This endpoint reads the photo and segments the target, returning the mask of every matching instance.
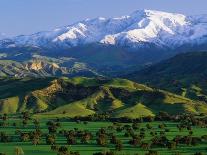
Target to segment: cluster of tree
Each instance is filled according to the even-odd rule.
[[[69,149],[65,146],[60,146],[60,147],[56,145],[52,145],[51,148],[52,151],[56,151],[57,153],[57,155],[80,155],[80,153],[78,152],[69,151]]]
[[[187,118],[195,125],[206,126],[207,124],[207,117],[202,117],[198,118],[198,116],[196,119],[195,115],[189,114],[185,114],[175,115],[169,114],[166,112],[160,111],[157,115],[153,117],[154,116],[147,116],[134,119],[132,118],[125,117],[119,118],[115,118],[111,117],[110,112],[101,113],[99,114],[95,114],[87,116],[81,117],[82,116],[77,116],[73,118],[70,119],[70,121],[74,121],[78,122],[83,121],[107,121],[114,122],[131,123],[136,122],[140,123],[144,122],[161,121],[170,121],[179,122],[184,119]],[[200,114],[201,116],[203,115],[201,114]]]
[[[118,151],[122,151],[124,146],[122,140],[118,138],[117,134],[123,133],[126,138],[127,136],[129,140],[128,143],[133,147],[139,147],[149,152],[145,155],[158,154],[150,149],[154,148],[167,148],[171,150],[176,148],[180,145],[194,146],[202,142],[207,142],[207,134],[200,137],[194,136],[193,127],[207,128],[207,117],[199,117],[187,114],[172,116],[164,112],[160,112],[157,116],[153,118],[151,117],[147,118],[147,122],[144,128],[140,122],[144,122],[146,118],[144,120],[143,118],[131,120],[132,123],[126,124],[120,123],[120,119],[113,121],[113,124],[105,128],[100,128],[94,135],[92,132],[85,130],[81,130],[77,128],[66,130],[61,130],[61,124],[59,119],[48,121],[46,124],[48,130],[47,133],[43,133],[40,128],[40,122],[36,119],[32,120],[28,112],[23,112],[20,117],[22,120],[22,126],[25,127],[27,126],[29,121],[33,121],[34,130],[27,132],[16,130],[16,135],[19,135],[19,141],[24,142],[30,142],[34,145],[39,145],[42,140],[45,139],[45,143],[51,146],[51,150],[56,151],[58,155],[78,155],[78,152],[73,152],[69,151],[67,147],[63,146],[58,146],[56,142],[56,136],[63,136],[66,140],[66,144],[68,145],[85,144],[89,144],[92,140],[96,140],[97,145],[104,146],[113,145],[115,150]],[[171,131],[164,122],[165,120],[177,122],[177,127],[178,131],[187,130],[189,134],[186,136],[182,136],[176,135],[171,141],[166,135],[166,133]],[[13,141],[12,136],[7,135],[6,132],[0,132],[0,142],[8,142]],[[9,125],[7,113],[1,116],[1,126]],[[157,127],[160,130],[155,130],[155,128],[148,122],[154,120],[152,119],[162,121]],[[78,123],[88,124],[88,119],[82,119],[77,117],[73,119]],[[103,114],[99,115],[96,114],[96,118],[100,118],[105,120],[108,119],[107,114]],[[150,133],[152,138],[146,141],[146,132]],[[115,152],[110,151],[105,154],[111,155]],[[17,124],[11,124],[15,127],[17,127]],[[102,154],[100,152],[95,154]]]

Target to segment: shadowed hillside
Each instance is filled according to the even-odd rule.
[[[123,79],[113,79],[93,78],[78,77],[74,78],[51,78],[29,79],[31,78],[23,79],[0,79],[0,113],[18,113],[26,110],[35,113],[39,113],[35,116],[42,117],[65,117],[84,116],[96,113],[107,113],[112,117],[124,117],[137,118],[143,116],[152,116],[161,111],[165,111],[174,114],[186,112],[195,113],[207,113],[207,104],[197,103],[189,99],[164,91],[150,88],[146,86]]]
[[[127,75],[127,78],[139,82],[162,89],[164,89],[183,96],[189,98],[193,99],[207,102],[207,79],[206,81],[207,73],[207,52],[195,52],[191,53],[186,53],[178,55],[170,59],[161,62],[157,64],[137,72],[132,73],[134,74]]]

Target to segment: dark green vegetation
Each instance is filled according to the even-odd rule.
[[[133,120],[133,123],[122,123],[120,119],[114,120],[112,123],[102,116],[95,122],[91,121],[87,118],[63,119],[42,119],[40,120],[32,118],[29,113],[25,112],[20,115],[9,115],[5,114],[1,116],[0,123],[0,153],[7,155],[23,155],[23,153],[27,155],[40,155],[38,154],[51,155],[105,155],[107,151],[109,155],[168,155],[176,154],[187,155],[198,155],[207,151],[207,118],[202,116],[180,115],[173,116],[166,113],[160,113],[155,117],[150,119],[146,122],[141,119]],[[85,119],[85,121],[80,121],[80,119]]]
[[[147,48],[148,52],[146,52],[146,49],[129,51],[129,47],[123,48],[123,47],[104,45],[95,43],[87,45],[64,49],[57,47],[52,48],[48,49],[37,47],[18,47],[0,48],[0,63],[3,67],[0,70],[0,77],[2,71],[4,76],[10,76],[15,75],[18,77],[33,76],[65,76],[69,77],[77,75],[82,76],[94,76],[98,75],[113,76],[117,76],[123,74],[123,69],[125,73],[129,73],[137,70],[137,68],[142,68],[145,64],[154,63],[169,57],[169,53],[161,50],[149,44],[149,49]],[[42,63],[42,68],[38,71],[33,69],[29,67],[28,69],[20,66],[26,66],[30,62],[34,62],[35,65],[37,60]],[[4,60],[12,61],[12,64],[5,64]],[[12,68],[12,71],[8,72],[8,68]],[[77,69],[77,65],[79,66]],[[59,66],[59,68],[56,67]]]
[[[207,73],[207,52],[191,52],[193,53],[188,53],[180,54],[170,59],[166,60],[142,70],[126,76],[128,77],[128,78],[135,81],[139,82],[144,83],[151,86],[169,91],[183,96],[189,98],[196,100],[204,101],[207,102],[207,79],[206,81]]]
[[[68,57],[72,57],[78,60],[87,64],[93,68],[95,68],[97,72],[103,75],[115,77],[116,76],[122,75],[124,70],[124,74],[129,73],[130,73],[138,69],[143,68],[146,64],[159,62],[159,61],[164,59],[170,57],[169,53],[162,50],[156,48],[156,46],[149,43],[148,48],[146,49],[133,50],[129,50],[129,47],[122,47],[110,45],[106,45],[100,44],[94,43],[96,44],[92,44],[81,46],[71,48],[64,51],[55,50],[51,52],[51,49],[49,52],[45,53],[41,53],[41,54],[45,54],[45,56],[57,57],[61,52],[61,56]]]
[[[203,103],[194,101],[187,98],[164,91],[148,87],[128,80],[122,79],[89,78],[81,77],[74,78],[42,78],[36,79],[32,78],[16,79],[0,79],[0,113],[17,113],[25,111],[29,111],[35,114],[36,117],[46,118],[50,117],[65,117],[86,116],[94,114],[101,114],[106,113],[112,118],[119,118],[124,117],[133,118],[137,118],[145,116],[153,116],[161,111],[165,111],[171,114],[188,113],[196,114],[203,113],[207,114],[207,105]]]

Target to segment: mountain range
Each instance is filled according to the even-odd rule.
[[[8,40],[4,40],[1,42],[1,46],[9,47],[22,46],[31,46],[49,49],[56,47],[57,48],[69,48],[87,44],[98,43],[106,45],[114,45],[128,48],[132,49],[149,48],[153,46],[164,49],[174,49],[182,46],[186,44],[190,44],[194,45],[201,44],[206,41],[207,37],[207,15],[187,16],[181,14],[161,12],[162,11],[146,10],[140,10],[136,11],[129,15],[115,18],[103,18],[101,17],[93,19],[88,19],[75,23],[71,25],[55,29],[55,30],[43,32],[39,32],[31,35],[23,35],[12,38]]]
[[[83,69],[85,73],[91,72],[96,75],[111,76],[118,76],[124,73],[124,74],[131,73],[144,67],[158,62],[183,52],[196,51],[202,51],[207,50],[207,15],[198,15],[188,16],[180,14],[149,10],[138,10],[129,15],[113,18],[102,18],[102,17],[80,21],[68,26],[57,28],[51,31],[38,32],[31,35],[23,35],[0,40],[0,60],[11,60],[12,62],[9,66],[5,66],[5,62],[0,62],[3,66],[0,70],[6,75],[26,76],[31,75],[39,76],[34,68],[30,69],[26,67],[24,73],[19,73],[18,68],[16,64],[29,66],[28,62],[41,62],[44,67],[43,76],[71,76],[71,69],[79,74],[80,70],[74,69],[70,62],[72,59],[74,64],[81,64],[81,75]],[[10,68],[11,65],[14,70],[11,74],[6,72],[4,68]],[[58,69],[53,66],[59,66],[58,72],[54,71]],[[57,61],[62,62],[64,58],[64,63],[56,63]],[[38,59],[41,57],[48,58],[46,59]],[[48,64],[48,59],[50,59],[50,63]]]

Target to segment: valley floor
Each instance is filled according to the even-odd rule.
[[[123,142],[123,147],[121,151],[116,151],[117,154],[122,154],[133,155],[136,153],[143,155],[149,151],[144,149],[139,146],[135,146],[128,144],[128,143],[131,138],[129,135],[129,137],[125,136],[126,130],[123,130],[118,132],[113,130],[109,130],[108,127],[115,125],[110,122],[86,122],[88,123],[80,122],[76,122],[65,120],[60,120],[60,126],[56,135],[56,145],[61,146],[65,146],[71,151],[78,151],[82,155],[91,155],[96,152],[103,152],[109,150],[115,150],[115,145],[110,143],[109,140],[107,145],[103,147],[104,146],[97,145],[96,138],[96,132],[101,128],[105,128],[107,132],[112,132]],[[6,133],[10,138],[9,138],[11,142],[0,142],[0,152],[9,155],[13,155],[15,147],[21,147],[23,150],[25,155],[56,155],[57,152],[51,150],[51,145],[47,145],[45,141],[45,137],[42,137],[39,144],[35,146],[28,139],[28,142],[20,142],[20,137],[17,133],[17,131],[25,132],[26,133],[30,131],[34,131],[34,125],[31,119],[28,123],[24,128],[22,124],[22,119],[16,118],[11,118],[7,120],[9,124],[8,126],[0,126],[0,132]],[[178,123],[169,121],[165,122],[160,122],[154,121],[156,122],[145,123],[141,123],[139,128],[145,130],[145,136],[144,141],[149,141],[152,137],[150,132],[157,132],[160,136],[160,132],[168,129],[169,131],[165,133],[166,137],[171,140],[177,135],[186,136],[189,134],[189,131],[186,129],[179,131],[177,127]],[[197,152],[206,152],[207,146],[207,141],[202,141],[202,142],[195,145],[196,146],[178,145],[176,149],[161,148],[159,147],[151,148],[151,150],[156,150],[160,155],[173,154],[179,153],[183,155],[195,154]],[[63,135],[59,134],[61,130],[72,130],[76,128],[79,130],[86,130],[90,132],[95,136],[90,140],[88,144],[82,144],[79,137],[77,139],[77,144],[73,145],[68,145],[66,139]],[[207,128],[194,127],[192,128],[193,136],[201,137],[207,133]],[[46,119],[42,119],[44,120],[40,120],[40,130],[45,134],[49,133],[48,132],[46,123],[50,120]],[[160,129],[158,126],[163,123],[165,123],[165,129]],[[127,125],[133,125],[130,123],[118,123],[122,126]],[[150,129],[146,128],[148,123],[152,128]],[[139,129],[134,131],[137,135],[140,131]],[[13,126],[14,122],[16,127]]]

